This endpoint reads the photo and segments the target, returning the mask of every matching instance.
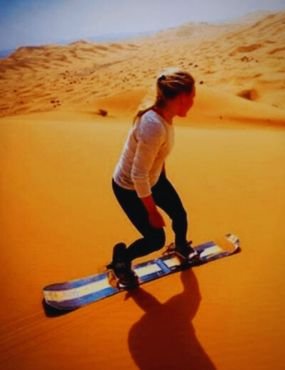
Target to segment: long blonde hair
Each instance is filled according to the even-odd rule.
[[[134,118],[134,122],[139,118],[145,113],[150,110],[156,107],[158,108],[162,108],[166,106],[168,100],[170,100],[176,97],[182,93],[191,93],[195,86],[195,81],[192,75],[185,71],[173,67],[164,70],[158,77],[156,81],[156,94],[155,101],[147,107],[139,110]]]

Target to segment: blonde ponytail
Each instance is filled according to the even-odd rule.
[[[138,118],[139,118],[145,113],[155,107],[162,108],[167,104],[167,101],[172,99],[176,97],[182,93],[191,93],[195,86],[195,81],[191,74],[185,71],[183,71],[175,67],[172,67],[165,70],[160,74],[156,81],[156,95],[155,102],[150,105],[146,108],[139,110],[134,118],[134,124]]]

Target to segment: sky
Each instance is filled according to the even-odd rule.
[[[0,50],[15,48],[21,46],[41,45],[63,41],[72,41],[100,35],[124,33],[132,33],[154,31],[176,26],[189,22],[214,22],[229,21],[255,11],[266,10],[276,11],[285,9],[285,0],[0,0]]]

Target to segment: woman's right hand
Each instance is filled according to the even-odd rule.
[[[149,219],[149,221],[152,227],[157,228],[163,228],[165,225],[165,223],[162,216],[158,211],[159,210],[155,209],[148,213]]]
[[[152,227],[157,228],[163,228],[165,225],[163,218],[156,207],[156,205],[152,196],[153,195],[149,195],[149,196],[142,198],[141,199],[148,214],[148,218],[150,223]]]

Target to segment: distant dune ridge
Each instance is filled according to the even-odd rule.
[[[66,46],[52,45],[20,47],[8,57],[0,61],[0,87],[1,91],[0,116],[5,116],[63,109],[84,110],[92,110],[101,99],[116,95],[122,95],[133,91],[135,95],[140,91],[140,96],[144,95],[157,74],[163,68],[169,66],[178,66],[189,71],[195,76],[198,86],[202,84],[205,89],[210,88],[251,101],[262,103],[283,110],[285,109],[285,58],[284,35],[285,12],[273,13],[262,12],[246,17],[235,22],[222,24],[192,23],[187,24],[128,42],[98,44],[79,40]],[[132,103],[132,111],[137,108]],[[105,110],[109,107],[100,107]]]

